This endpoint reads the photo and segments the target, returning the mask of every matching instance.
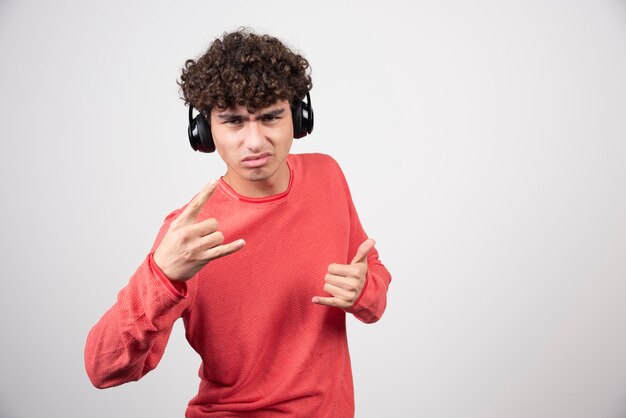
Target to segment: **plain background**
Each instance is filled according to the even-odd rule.
[[[218,156],[193,153],[186,142],[187,116],[176,82],[185,59],[200,56],[215,37],[243,25],[276,35],[311,60],[316,127],[312,136],[295,142],[293,152],[323,152],[333,155],[344,168],[363,223],[393,276],[386,316],[373,326],[348,318],[358,417],[499,418],[619,418],[626,414],[626,3],[614,0],[436,1],[373,1],[279,2],[3,0],[0,4],[0,120],[1,264],[0,417],[5,418],[56,417],[180,417],[197,388],[198,356],[187,346],[179,321],[160,366],[140,382],[102,391],[92,388],[83,369],[83,348],[88,331],[110,305],[148,251],[165,215],[188,201],[209,179],[225,172]]]

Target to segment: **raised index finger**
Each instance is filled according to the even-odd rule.
[[[195,223],[198,215],[201,209],[208,200],[215,190],[218,184],[217,180],[213,179],[191,200],[191,201],[183,211],[179,217],[183,223]]]

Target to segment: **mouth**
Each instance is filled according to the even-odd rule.
[[[256,154],[247,156],[242,159],[242,166],[249,168],[255,168],[264,166],[269,161],[271,157],[271,153],[262,153],[260,154]]]

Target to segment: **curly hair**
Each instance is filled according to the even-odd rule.
[[[186,60],[179,83],[185,103],[207,114],[214,107],[223,109],[241,105],[251,112],[271,105],[279,100],[303,99],[312,86],[308,61],[300,55],[291,51],[277,38],[267,35],[257,35],[243,28],[231,33],[225,33],[221,39],[216,39],[209,47],[205,54],[196,60]]]

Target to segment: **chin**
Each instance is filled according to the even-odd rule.
[[[264,170],[256,170],[252,172],[247,176],[247,177],[249,181],[265,181],[271,178],[272,174]]]

